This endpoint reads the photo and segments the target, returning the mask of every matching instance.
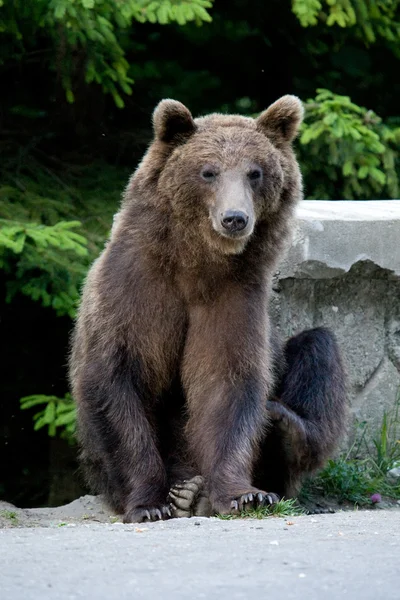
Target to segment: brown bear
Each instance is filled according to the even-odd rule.
[[[269,324],[268,301],[272,275],[290,233],[294,208],[302,193],[301,176],[291,145],[304,113],[300,102],[295,96],[284,96],[255,119],[234,115],[214,114],[194,120],[187,107],[173,100],[162,100],[154,112],[154,139],[128,185],[108,243],[88,274],[73,339],[70,366],[72,389],[78,408],[78,428],[82,462],[92,489],[103,494],[113,509],[124,515],[125,522],[167,518],[172,514],[168,496],[170,486],[199,474],[204,480],[212,512],[228,513],[248,503],[275,502],[278,493],[292,492],[302,472],[315,467],[332,449],[343,427],[345,400],[341,362],[334,338],[324,330],[308,333],[299,350],[296,338],[281,351]],[[309,409],[315,415],[308,424]],[[296,346],[292,359],[290,344]],[[313,357],[319,365],[315,374]]]

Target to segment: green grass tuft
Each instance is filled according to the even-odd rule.
[[[269,517],[282,517],[282,518],[294,516],[300,516],[305,514],[304,510],[299,506],[296,499],[283,499],[274,505],[270,506],[262,506],[246,510],[242,510],[240,514],[236,515],[224,515],[218,514],[217,517],[224,520],[229,520],[242,518],[263,519]]]
[[[303,487],[301,495],[305,500],[309,500],[316,496],[325,496],[334,499],[340,503],[347,502],[360,506],[371,505],[371,495],[378,493],[385,499],[400,500],[400,481],[395,481],[388,479],[388,473],[392,468],[400,466],[400,392],[399,390],[393,410],[383,415],[381,426],[376,436],[369,443],[367,434],[368,430],[366,424],[359,425],[360,434],[347,454],[335,459],[329,460],[324,469],[315,477],[307,481]],[[359,458],[362,449],[364,458]]]

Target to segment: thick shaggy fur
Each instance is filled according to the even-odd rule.
[[[129,183],[108,244],[88,275],[73,339],[70,367],[72,389],[78,405],[78,422],[82,461],[92,490],[103,493],[113,509],[124,514],[125,522],[169,517],[168,490],[175,480],[200,473],[207,482],[207,488],[213,511],[226,512],[251,493],[264,502],[267,493],[252,485],[260,444],[271,420],[287,422],[266,407],[266,399],[273,394],[276,382],[267,305],[272,274],[291,229],[293,209],[301,196],[301,177],[291,146],[303,114],[299,100],[286,95],[255,120],[239,116],[212,115],[194,120],[186,107],[176,101],[162,101],[154,113],[155,139]],[[232,209],[247,217],[243,231],[228,231],[222,219]],[[338,430],[342,424],[338,406],[330,412],[328,407],[318,413],[328,423],[338,418]],[[296,407],[298,383],[286,385],[287,407]],[[330,447],[330,438],[326,432],[318,441]]]
[[[325,328],[317,328],[303,332],[289,340],[275,356],[275,366],[280,373],[275,395],[266,403],[270,424],[261,445],[261,451],[254,470],[254,484],[260,488],[273,491],[269,500],[275,502],[277,496],[288,498],[296,496],[299,491],[303,478],[320,468],[336,447],[344,431],[347,410],[345,375],[338,346],[333,334]],[[173,487],[170,494],[172,512],[174,516],[210,516],[214,511],[208,497],[206,481],[200,475],[184,482],[180,482]],[[244,504],[254,504],[254,498],[246,498]]]
[[[318,328],[302,332],[288,341],[284,348],[285,368],[277,389],[276,396],[266,404],[271,423],[271,427],[262,445],[262,451],[257,465],[255,477],[258,484],[274,491],[281,497],[293,497],[298,493],[303,476],[311,473],[322,466],[338,445],[344,431],[347,408],[347,400],[344,370],[338,346],[333,334],[325,328]]]

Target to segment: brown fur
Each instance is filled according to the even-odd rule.
[[[277,384],[273,395],[266,403],[270,424],[260,445],[261,451],[254,470],[254,481],[257,486],[276,492],[266,496],[266,501],[272,504],[280,497],[290,498],[297,495],[304,477],[320,468],[337,447],[344,431],[347,408],[346,379],[338,346],[333,334],[325,328],[318,328],[300,333],[289,340],[283,348],[279,348],[274,335],[274,364],[277,377]],[[206,481],[200,475],[186,481],[175,483],[170,492],[171,508],[174,517],[209,516],[215,512],[210,502]],[[258,504],[258,498],[247,495],[242,498],[237,510]],[[324,511],[321,506],[313,507],[308,504],[307,509],[318,512]]]
[[[273,401],[267,402],[267,408],[271,421],[271,429],[263,442],[261,455],[256,470],[256,479],[261,480],[272,487],[280,496],[292,497],[297,495],[304,477],[320,468],[337,447],[344,433],[348,407],[347,402],[346,377],[339,349],[335,337],[328,329],[322,327],[302,332],[288,340],[283,350],[284,368]]]
[[[104,494],[113,508],[124,513],[126,521],[168,516],[167,492],[177,473],[188,475],[199,472],[206,478],[214,511],[229,512],[232,503],[243,495],[258,491],[251,483],[259,446],[268,422],[265,400],[275,387],[267,304],[272,273],[290,231],[294,206],[301,196],[301,178],[291,144],[303,115],[299,99],[286,95],[255,120],[239,116],[212,115],[194,120],[186,107],[169,99],[160,103],[154,114],[155,139],[129,182],[107,246],[88,274],[73,340],[70,368],[73,393],[78,405],[78,421],[83,460],[91,487]],[[227,207],[245,211],[249,218],[244,233],[225,234],[221,219]],[[204,168],[215,175],[211,183],[203,177]],[[262,174],[257,181],[249,180],[254,169]]]

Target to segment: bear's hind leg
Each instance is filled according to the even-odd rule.
[[[264,478],[269,481],[272,476],[278,487],[277,491],[287,497],[291,497],[297,494],[303,477],[321,467],[337,446],[344,431],[347,408],[346,379],[338,345],[332,333],[323,327],[311,330],[307,330],[288,340],[285,349],[286,368],[277,394],[278,400],[266,403],[273,428],[267,435],[263,449],[264,464],[262,469]]]

